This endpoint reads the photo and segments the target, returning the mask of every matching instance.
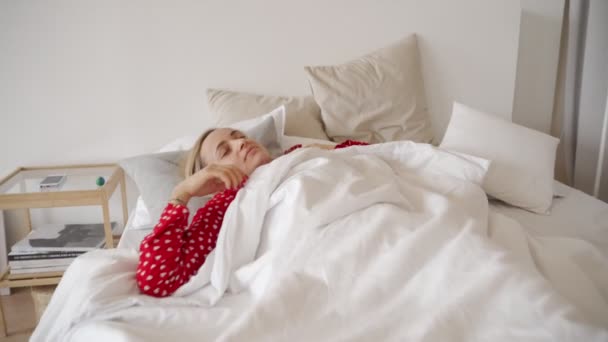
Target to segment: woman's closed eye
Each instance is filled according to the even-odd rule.
[[[218,155],[219,159],[222,159],[227,156],[229,151],[227,147],[223,147],[218,150]]]
[[[232,152],[231,149],[230,145],[227,140],[225,140],[220,143],[216,149],[216,158],[220,160],[228,156]],[[230,139],[228,140],[234,140],[247,139],[246,135],[238,131],[235,130],[230,133]]]

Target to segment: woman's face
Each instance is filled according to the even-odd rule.
[[[271,161],[272,160],[268,151],[261,145],[254,140],[248,138],[240,131],[228,128],[218,128],[208,135],[201,146],[200,152],[200,156],[205,164],[234,165],[247,175],[251,175],[256,168]]]

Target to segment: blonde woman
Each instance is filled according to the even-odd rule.
[[[172,196],[152,232],[144,238],[140,246],[140,257],[136,275],[137,284],[141,292],[148,295],[159,297],[169,296],[190,279],[198,270],[215,247],[226,209],[246,182],[248,176],[252,174],[256,168],[273,161],[265,147],[236,129],[218,128],[207,131],[199,137],[189,153],[185,168],[185,179],[173,189]],[[187,204],[192,197],[205,196],[215,194],[202,208],[198,209],[190,225],[188,225],[189,213]],[[364,143],[349,140],[336,146],[336,149]],[[325,145],[315,145],[314,147],[333,149],[334,147]],[[284,153],[288,153],[303,146],[296,145]]]

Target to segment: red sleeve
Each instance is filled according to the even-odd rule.
[[[335,146],[334,149],[347,148],[345,147],[356,146],[364,146],[369,145],[368,143],[359,141],[351,140],[347,140]]]
[[[285,155],[297,149],[302,148],[302,144],[298,144],[296,145],[295,145],[290,148],[284,152],[284,156]]]
[[[186,206],[180,205],[168,204],[163,213],[158,223],[150,234],[144,238],[140,246],[140,256],[136,274],[137,285],[142,293],[157,297],[169,296],[193,276],[203,264],[210,252],[215,248],[220,229],[227,207],[235,197],[239,189],[228,189],[216,195],[201,208],[196,213],[189,227],[187,229],[189,212]]]
[[[334,146],[334,149],[338,149],[347,147],[351,146],[364,145],[370,145],[368,144],[369,143],[352,140],[347,140],[343,142]],[[289,153],[295,150],[303,147],[303,145],[302,144],[298,144],[293,146],[284,152],[284,155]]]

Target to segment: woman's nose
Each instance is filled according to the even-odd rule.
[[[240,138],[238,139],[234,139],[232,142],[234,146],[233,148],[237,151],[241,151],[244,148],[245,144],[245,140],[244,138]]]

